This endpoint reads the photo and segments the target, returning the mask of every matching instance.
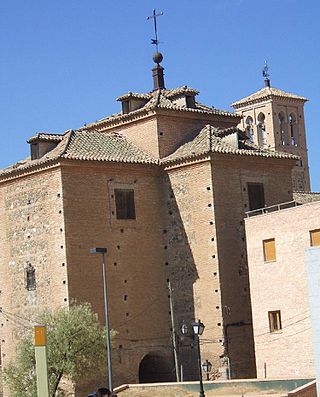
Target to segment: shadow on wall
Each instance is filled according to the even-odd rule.
[[[177,203],[175,195],[186,193],[186,187],[184,182],[181,182],[181,186],[175,186],[173,191],[170,179],[166,176],[164,182],[166,189],[166,205],[165,209],[167,214],[167,233],[165,234],[167,247],[167,260],[166,264],[167,270],[167,278],[171,283],[177,346],[177,352],[179,364],[179,373],[183,372],[183,380],[193,380],[198,379],[197,358],[197,349],[191,336],[182,336],[181,328],[184,323],[190,328],[191,322],[195,320],[193,285],[199,277],[189,243],[191,236],[187,236]]]

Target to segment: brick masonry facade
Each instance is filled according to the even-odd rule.
[[[229,115],[166,111],[162,109],[156,112],[151,111],[144,117],[136,116],[121,123],[111,123],[99,129],[100,134],[121,133],[137,146],[156,158],[159,162],[141,164],[119,160],[105,161],[93,161],[61,159],[53,165],[37,165],[24,172],[13,171],[9,176],[4,175],[0,181],[0,241],[1,305],[5,319],[1,325],[1,346],[3,367],[14,356],[15,336],[21,329],[22,318],[32,316],[37,308],[67,306],[75,300],[90,302],[104,324],[101,257],[89,254],[90,247],[107,246],[108,281],[111,316],[111,327],[118,332],[114,342],[113,355],[115,385],[139,381],[142,360],[149,356],[162,357],[167,364],[162,369],[167,378],[174,379],[170,315],[167,281],[172,283],[175,327],[177,335],[179,361],[183,365],[185,379],[197,379],[194,343],[188,336],[183,338],[180,332],[181,325],[200,317],[206,327],[201,344],[202,358],[210,360],[213,365],[213,377],[225,377],[229,357],[232,377],[239,378],[256,376],[251,316],[251,304],[244,225],[244,216],[249,207],[247,183],[263,183],[266,206],[292,200],[292,169],[296,162],[292,159],[234,154],[212,153],[178,163],[160,164],[160,159],[175,150],[184,142],[194,138],[201,128],[208,123],[220,128],[235,127],[240,118]],[[116,216],[114,189],[134,189],[136,219],[119,220]],[[35,267],[37,284],[36,291],[27,291],[25,287],[25,268],[30,263]],[[86,379],[76,387],[76,396],[82,396],[103,380]]]
[[[312,335],[305,254],[305,250],[310,247],[310,230],[320,229],[320,202],[315,202],[296,207],[245,219],[247,241],[253,321],[256,360],[258,377],[297,377],[305,376],[311,378],[315,376],[315,371],[312,342]],[[268,263],[264,262],[263,249],[263,240],[275,238],[276,260]],[[282,330],[270,333],[268,315],[268,311],[281,311]]]

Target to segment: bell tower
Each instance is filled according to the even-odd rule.
[[[234,102],[231,106],[235,109],[236,113],[243,117],[238,127],[246,131],[247,135],[251,142],[261,147],[289,153],[299,156],[301,158],[297,162],[292,174],[294,191],[310,191],[310,185],[308,159],[304,114],[304,105],[307,100],[307,98],[283,91],[270,85],[269,72],[267,63],[263,70],[265,86],[264,88],[238,101]]]

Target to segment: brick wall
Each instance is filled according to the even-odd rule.
[[[213,195],[210,164],[209,161],[185,167],[168,170],[168,182],[167,211],[168,227],[167,242],[168,246],[167,267],[167,273],[172,283],[176,325],[180,335],[180,330],[183,323],[187,324],[190,330],[191,322],[195,319],[201,319],[206,327],[203,335],[202,354],[202,360],[208,359],[213,365],[215,373],[222,365],[220,358],[224,353],[223,342],[223,332],[221,310],[221,295],[219,281],[217,260],[215,256],[217,252],[213,205]],[[191,338],[182,338],[180,352],[182,363],[185,368],[185,379],[197,379],[196,356],[196,351],[190,348]]]
[[[231,363],[232,377],[255,377],[255,370],[251,322],[251,309],[244,224],[245,211],[249,211],[249,205],[247,187],[247,182],[263,183],[266,206],[284,201],[290,201],[292,197],[291,174],[292,162],[287,162],[271,159],[254,159],[250,157],[222,156],[213,156],[212,167],[212,176],[216,234],[217,232],[217,252],[219,264],[219,273],[221,286],[223,314],[226,337],[226,347]]]
[[[91,247],[108,247],[107,262],[111,328],[115,329],[118,333],[114,342],[113,358],[115,385],[127,382],[139,382],[139,365],[144,356],[151,352],[161,352],[172,364],[172,350],[170,336],[169,304],[165,273],[164,212],[164,204],[162,186],[162,176],[157,169],[142,166],[118,165],[87,165],[80,164],[76,166],[65,166],[62,171],[64,209],[67,240],[67,259],[68,281],[70,298],[91,302],[94,311],[98,313],[100,320],[104,323],[103,289],[102,284],[101,256],[88,253]],[[114,188],[134,188],[136,220],[116,220]],[[77,391],[83,393],[91,390],[97,380],[93,380]]]
[[[320,202],[315,202],[297,207],[246,219],[246,230],[252,303],[256,356],[258,377],[265,376],[265,367],[267,377],[284,376],[300,376],[313,377],[315,373],[308,296],[306,267],[305,262],[305,249],[310,246],[309,230],[320,228]],[[276,254],[276,262],[264,263],[262,241],[271,238],[275,238]],[[282,329],[277,332],[269,333],[268,311],[281,310]]]

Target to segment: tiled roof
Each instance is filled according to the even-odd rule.
[[[117,101],[122,101],[131,98],[143,99],[147,100],[151,98],[152,97],[151,93],[147,93],[145,94],[129,92],[117,98]]]
[[[25,171],[38,166],[44,166],[48,164],[61,159],[84,160],[112,162],[151,164],[159,164],[158,160],[153,158],[127,140],[125,136],[118,134],[108,134],[95,131],[85,131],[67,131],[64,135],[58,135],[62,138],[55,148],[43,156],[39,159],[31,160],[30,157],[0,171],[0,177],[4,177],[14,172],[21,171]]]
[[[193,95],[195,96],[199,94],[199,91],[185,85],[186,86],[184,86],[169,90],[163,90],[163,95],[164,95],[168,98],[173,98],[180,95],[184,94],[185,95]]]
[[[244,105],[249,104],[256,101],[260,101],[274,97],[282,98],[297,99],[295,100],[307,101],[307,98],[290,93],[288,93],[277,88],[273,87],[264,87],[264,88],[242,99],[231,104],[232,108],[238,108]]]
[[[62,156],[64,158],[78,160],[85,160],[104,161],[115,162],[138,163],[157,163],[157,160],[151,157],[126,139],[125,135],[117,134],[108,134],[95,131],[74,131],[71,136],[65,151]]]
[[[63,137],[63,134],[54,134],[42,132],[41,132],[30,138],[27,142],[30,143],[38,141],[54,142],[58,142],[62,141]]]
[[[299,159],[299,157],[291,154],[258,147],[250,143],[244,139],[243,131],[239,130],[236,128],[231,128],[224,130],[220,130],[207,124],[193,140],[188,142],[181,146],[172,154],[161,160],[165,164],[181,161],[198,157],[207,154],[211,152],[218,153],[265,157],[282,158]],[[237,145],[232,144],[226,137],[237,132],[239,139],[237,141]]]
[[[142,107],[129,113],[124,114],[120,113],[114,114],[90,124],[89,124],[81,128],[85,130],[93,128],[94,129],[109,123],[128,120],[146,112],[153,110],[160,109],[180,111],[191,113],[197,113],[211,115],[217,115],[237,118],[241,117],[235,113],[221,110],[195,102],[195,107],[187,107],[184,105],[179,105],[174,102],[175,98],[182,94],[191,95],[197,95],[198,91],[192,88],[186,86],[182,86],[171,90],[156,90],[156,91],[144,94],[133,93],[129,93],[119,97],[118,100],[123,100],[131,98],[129,97],[144,99],[147,101]]]

